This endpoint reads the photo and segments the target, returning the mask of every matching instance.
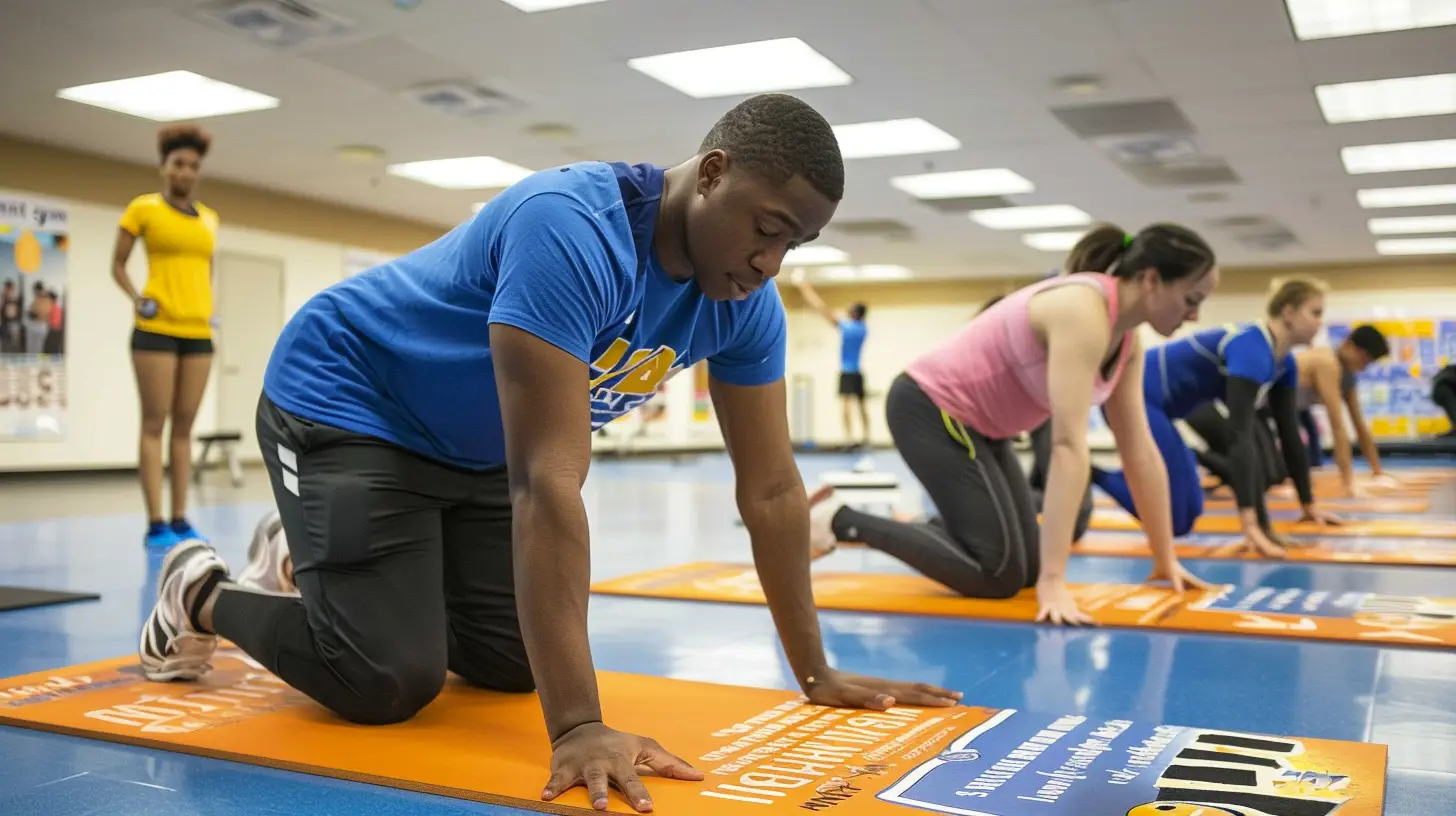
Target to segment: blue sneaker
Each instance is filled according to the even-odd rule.
[[[193,539],[205,542],[209,540],[201,534],[184,518],[172,521],[169,528],[178,540],[184,540]]]
[[[182,540],[173,529],[164,523],[158,521],[150,526],[144,538],[144,545],[149,549],[156,549],[161,550],[170,549]]]

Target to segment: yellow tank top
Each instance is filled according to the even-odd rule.
[[[148,320],[137,316],[136,325],[141,330],[179,338],[202,339],[211,337],[210,321],[213,313],[212,262],[219,219],[215,211],[199,203],[193,204],[198,215],[190,215],[171,206],[160,193],[138,196],[129,204],[118,225],[144,242],[148,260],[148,276],[142,294],[158,304],[157,316]]]

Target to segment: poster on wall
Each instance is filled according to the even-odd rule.
[[[68,207],[63,203],[22,194],[0,191],[0,441],[60,440],[66,433],[65,333],[68,314]]]
[[[1336,322],[1328,325],[1328,341],[1335,346],[1344,340],[1355,326],[1368,323],[1381,331],[1390,345],[1391,353],[1385,360],[1370,366],[1356,378],[1362,410],[1369,422],[1372,435],[1384,440],[1407,439],[1445,433],[1451,427],[1444,413],[1430,398],[1432,379],[1442,367],[1456,362],[1456,320],[1422,317],[1406,319],[1377,319],[1368,321]]]

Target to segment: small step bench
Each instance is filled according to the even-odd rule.
[[[233,486],[241,487],[244,482],[242,468],[236,448],[242,437],[242,433],[229,431],[202,435],[196,439],[203,444],[201,451],[193,466],[193,481],[200,485],[203,472],[211,469],[220,464],[225,464],[230,474]],[[215,445],[222,454],[222,463],[210,461],[209,456]]]

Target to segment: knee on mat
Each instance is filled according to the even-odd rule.
[[[429,666],[411,665],[382,670],[363,680],[354,679],[355,696],[345,704],[334,709],[343,718],[357,725],[392,725],[411,719],[434,700],[444,687],[446,672],[443,666]]]
[[[462,648],[450,657],[450,670],[475,687],[506,693],[523,694],[535,691],[536,687],[523,642],[502,650],[497,648],[483,649]]]

